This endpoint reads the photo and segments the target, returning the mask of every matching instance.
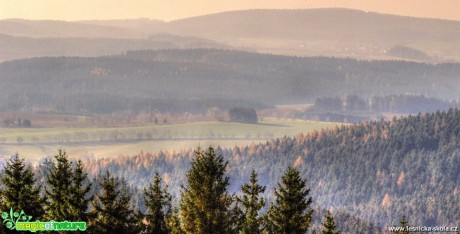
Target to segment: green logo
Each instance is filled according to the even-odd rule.
[[[9,212],[2,212],[3,223],[6,223],[6,227],[11,230],[24,231],[36,232],[37,231],[78,231],[76,230],[85,231],[86,229],[86,222],[70,222],[66,221],[62,222],[58,222],[51,220],[52,221],[43,222],[38,220],[36,221],[30,221],[33,216],[26,215],[24,211],[14,212],[11,207]]]
[[[6,223],[6,227],[11,230],[15,229],[17,222],[21,221],[31,221],[29,220],[33,217],[31,216],[27,216],[22,210],[20,213],[16,212],[13,212],[13,210],[11,207],[9,214],[6,212],[4,212],[2,213],[3,223]]]

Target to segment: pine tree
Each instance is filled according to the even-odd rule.
[[[400,225],[399,226],[403,228],[406,228],[408,226],[408,222],[406,216],[407,215],[403,215],[400,221]],[[411,233],[409,232],[407,230],[399,232],[399,234],[407,234]]]
[[[282,177],[282,184],[278,183],[278,187],[275,191],[275,202],[272,206],[272,208],[269,212],[268,220],[271,224],[265,225],[273,229],[274,233],[291,234],[302,234],[306,232],[310,225],[313,211],[310,207],[312,202],[312,198],[308,196],[310,191],[306,186],[306,181],[300,177],[300,173],[294,168],[290,167]]]
[[[321,234],[340,234],[340,232],[336,230],[336,225],[334,219],[332,215],[328,210],[325,216],[322,224],[323,230],[322,228]]]
[[[265,192],[265,186],[258,185],[257,173],[253,170],[251,174],[250,180],[249,184],[242,185],[242,198],[239,198],[244,210],[244,221],[242,225],[241,233],[248,234],[254,234],[261,233],[261,228],[262,218],[258,216],[260,209],[264,207],[265,203],[264,199],[259,196]]]
[[[119,179],[114,177],[107,171],[104,175],[99,175],[101,191],[100,194],[96,195],[93,205],[94,208],[93,213],[95,217],[94,221],[90,223],[89,231],[92,233],[137,233],[141,230],[138,229],[138,220],[136,220],[136,215],[133,209],[131,208],[130,203],[131,198],[126,184],[123,184]]]
[[[181,210],[181,217],[183,222],[183,226],[186,233],[202,234],[213,233],[227,233],[230,231],[229,222],[229,210],[232,200],[227,191],[227,187],[229,184],[229,178],[225,176],[225,172],[228,162],[224,162],[222,155],[217,155],[211,146],[205,153],[200,147],[195,152],[195,157],[191,164],[191,168],[187,174],[187,179],[188,187],[183,187],[180,206]]]
[[[183,234],[184,232],[181,226],[181,222],[179,213],[179,209],[177,207],[175,208],[174,208],[172,213],[171,216],[169,216],[167,220],[167,224],[170,230],[170,234]]]
[[[243,225],[245,221],[245,216],[243,211],[241,207],[241,202],[238,197],[239,196],[233,195],[232,198],[233,203],[229,210],[228,214],[229,220],[230,220],[228,229],[229,233],[241,233],[243,228]]]
[[[23,210],[26,215],[31,216],[34,220],[38,220],[43,216],[44,212],[43,206],[45,201],[40,195],[41,187],[35,185],[36,181],[35,176],[30,166],[26,166],[23,159],[21,159],[17,154],[7,161],[5,168],[3,170],[1,178],[2,188],[0,192],[0,208],[2,212],[9,211],[11,208],[15,211],[19,211]]]
[[[55,157],[55,162],[48,164],[50,168],[47,177],[48,188],[45,191],[48,198],[47,205],[47,218],[56,221],[80,221],[87,222],[90,218],[89,206],[93,197],[90,193],[91,191],[91,184],[88,179],[88,175],[84,170],[82,162],[78,161],[72,169],[72,164],[64,150],[59,150],[58,154]]]
[[[79,160],[76,165],[73,171],[71,178],[72,182],[70,188],[71,193],[69,199],[70,207],[70,220],[75,221],[79,221],[86,222],[90,219],[89,206],[93,198],[94,197],[88,193],[90,193],[92,184],[88,181],[88,174],[85,172],[81,161]]]
[[[276,228],[274,224],[271,220],[271,216],[272,218],[275,214],[275,206],[272,204],[271,204],[268,210],[262,217],[263,230],[262,231],[263,234],[270,234],[275,233]]]
[[[145,225],[144,220],[145,216],[139,208],[136,208],[134,212],[134,216],[130,218],[133,220],[131,227],[133,231],[130,233],[144,233]]]
[[[68,160],[66,152],[63,150],[59,150],[58,154],[54,156],[56,161],[50,170],[49,174],[47,178],[47,183],[49,187],[45,190],[48,198],[46,209],[47,213],[47,219],[58,221],[73,221],[71,214],[70,201],[70,197],[73,192],[71,191],[72,177],[72,173],[71,162]]]
[[[152,184],[149,185],[148,189],[144,189],[144,199],[147,209],[146,217],[147,225],[146,229],[147,233],[158,234],[170,233],[171,230],[167,223],[168,219],[172,214],[172,209],[171,204],[172,196],[168,193],[166,188],[162,190],[161,183],[161,178],[157,173]]]

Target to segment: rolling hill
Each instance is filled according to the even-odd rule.
[[[383,120],[331,127],[336,124],[305,121],[265,118],[256,124],[221,122],[170,123],[164,116],[179,115],[186,116],[218,113],[218,117],[232,107],[247,107],[259,110],[278,105],[293,106],[311,102],[301,115],[330,113],[344,116],[351,113],[375,115],[376,111],[410,113],[418,105],[427,107],[426,112],[446,107],[460,96],[460,21],[413,18],[343,9],[313,9],[309,10],[252,10],[227,12],[167,22],[143,19],[66,22],[59,21],[1,20],[0,28],[0,111],[8,123],[0,134],[0,158],[2,162],[15,151],[39,163],[36,168],[39,183],[43,183],[49,162],[38,158],[52,154],[60,147],[67,148],[72,155],[84,157],[85,168],[92,177],[106,170],[122,178],[132,187],[138,201],[142,190],[158,171],[173,195],[178,198],[196,145],[220,145],[216,151],[228,160],[229,192],[237,194],[253,168],[259,173],[260,183],[267,186],[267,204],[274,199],[272,192],[285,169],[290,166],[296,167],[306,179],[317,211],[332,210],[340,230],[346,233],[380,233],[387,226],[398,224],[402,215],[407,215],[410,225],[434,226],[439,225],[458,226],[460,219],[459,207],[460,165],[460,110],[456,109]],[[103,117],[130,118],[144,117],[149,124],[136,126],[101,125]],[[62,115],[61,126],[31,128],[36,113],[40,115]],[[65,126],[67,119],[86,119],[95,125],[86,128]],[[154,113],[164,114],[160,123]],[[26,120],[20,113],[30,114]],[[141,201],[135,205],[145,209]]]
[[[0,61],[4,61],[25,58],[49,56],[77,56],[92,57],[119,54],[129,50],[159,49],[174,48],[178,49],[197,48],[233,48],[223,43],[219,43],[211,40],[198,38],[189,36],[180,36],[168,34],[153,34],[146,38],[83,38],[79,37],[65,38],[36,38],[6,35],[0,33]]]
[[[304,132],[335,127],[337,123],[299,120],[279,120],[268,118],[258,124],[250,124],[226,122],[199,122],[183,124],[155,124],[127,127],[104,127],[72,128],[67,126],[47,128],[20,129],[16,128],[3,128],[0,134],[0,160],[20,152],[28,161],[35,162],[46,156],[54,155],[58,149],[63,148],[72,155],[79,158],[87,158],[116,157],[122,155],[133,155],[141,151],[148,152],[171,151],[176,150],[191,149],[201,144],[225,147],[243,146],[255,143],[264,142],[274,137],[291,136]]]
[[[178,33],[227,42],[233,45],[253,47],[260,51],[285,54],[306,55],[347,56],[362,58],[381,58],[387,56],[386,51],[394,46],[402,45],[423,51],[430,55],[439,56],[445,59],[458,59],[459,47],[456,42],[460,40],[460,22],[455,21],[415,18],[381,14],[339,8],[335,9],[281,10],[253,10],[229,12],[191,18],[170,22],[162,26],[171,33]]]
[[[320,57],[308,58],[269,55],[230,50],[204,49],[184,50],[132,51],[121,55],[91,58],[75,57],[54,57],[19,60],[0,63],[0,101],[0,111],[40,110],[64,113],[87,113],[111,114],[118,111],[130,111],[134,113],[144,110],[156,110],[164,112],[202,112],[212,107],[227,109],[237,105],[257,108],[266,105],[313,102],[317,97],[353,94],[365,97],[406,94],[421,94],[446,99],[458,99],[460,64],[441,64],[433,65],[420,63],[396,61],[363,61]]]
[[[89,21],[70,22],[14,20],[6,20],[0,21],[0,31],[4,34],[23,37],[44,38],[56,37],[65,38],[81,37],[94,38],[144,38],[157,33],[167,33],[182,36],[190,36],[208,39],[240,48],[248,48],[263,52],[288,55],[315,56],[328,56],[351,57],[363,59],[407,59],[407,56],[400,56],[396,53],[387,53],[391,48],[404,46],[428,55],[415,60],[429,62],[460,61],[460,45],[456,42],[460,41],[460,22],[456,21],[407,17],[373,13],[355,10],[336,8],[330,9],[278,10],[251,10],[226,12],[189,18],[168,22],[141,19],[135,20]],[[21,54],[21,45],[14,48]],[[0,43],[0,51],[5,49]],[[13,58],[22,58],[17,55]]]
[[[341,218],[342,214],[354,216],[374,224],[383,232],[389,226],[398,225],[402,215],[406,215],[411,226],[457,226],[460,219],[458,198],[460,185],[460,112],[457,108],[448,111],[412,116],[387,122],[382,121],[338,127],[334,129],[310,132],[293,137],[276,138],[265,143],[217,150],[229,162],[228,173],[230,180],[230,192],[240,192],[240,186],[247,181],[253,169],[259,174],[259,183],[267,186],[266,198],[273,199],[273,189],[288,166],[297,167],[307,181],[315,205],[337,213],[338,227],[344,233],[378,233],[378,231],[366,230],[367,226]],[[193,150],[186,150],[176,153],[142,153],[130,157],[90,160],[86,164],[90,173],[96,174],[100,171],[109,170],[139,188],[144,188],[157,172],[169,181],[169,189],[176,197],[180,197],[180,186],[183,182],[193,156]]]
[[[0,31],[4,34],[21,37],[44,38],[72,38],[76,37],[85,38],[145,38],[157,31],[156,28],[165,22],[154,20],[138,19],[95,21],[68,21],[46,20],[7,19],[0,21]]]

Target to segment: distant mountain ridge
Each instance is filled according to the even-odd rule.
[[[94,38],[144,38],[156,32],[154,27],[165,23],[163,21],[139,19],[129,20],[109,20],[69,21],[47,20],[7,19],[0,21],[0,31],[4,34],[15,36],[38,38],[54,38],[52,37],[65,38],[85,37]]]
[[[229,49],[233,47],[226,44],[210,40],[188,36],[180,36],[168,34],[154,34],[142,39],[130,38],[81,38],[77,37],[67,38],[36,38],[13,36],[0,34],[0,62],[3,61],[25,58],[57,56],[74,56],[93,57],[119,54],[131,50],[141,50],[150,49],[155,50],[168,48],[173,49],[206,48],[225,48]]]
[[[460,21],[419,18],[373,13],[356,10],[337,8],[326,9],[274,10],[255,10],[233,11],[200,16],[167,22],[143,19],[131,20],[62,22],[52,21],[41,21],[7,20],[0,21],[0,30],[3,34],[27,37],[92,37],[125,38],[144,38],[156,33],[167,33],[177,35],[204,38],[240,48],[250,48],[262,52],[290,55],[313,56],[323,55],[328,56],[351,57],[365,59],[407,59],[387,52],[395,46],[404,46],[427,54],[428,58],[422,58],[422,61],[432,62],[447,61],[460,61],[460,45],[456,42],[460,41]],[[2,48],[0,43],[0,53]]]
[[[90,20],[74,21],[77,22],[92,25],[108,26],[124,28],[142,28],[144,29],[148,27],[152,27],[165,24],[166,22],[164,21],[152,19],[140,18],[138,19],[125,19],[103,20]]]
[[[460,40],[460,22],[444,20],[418,18],[372,13],[356,10],[335,8],[333,9],[279,10],[252,10],[227,12],[185,19],[171,22],[164,26],[169,28],[169,32],[174,33],[191,34],[202,37],[232,42],[236,45],[245,44],[252,44],[261,51],[271,52],[284,51],[288,54],[317,55],[328,55],[375,58],[387,56],[385,51],[396,45],[412,46],[429,54],[439,55],[448,53],[449,49],[459,49],[454,43]],[[449,45],[449,48],[444,48],[440,45]],[[275,44],[277,49],[269,48]]]

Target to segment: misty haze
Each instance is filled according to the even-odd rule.
[[[460,215],[460,20],[417,17],[344,8],[284,9],[292,6],[275,0],[280,9],[256,9],[228,10],[167,21],[149,18],[125,19],[121,16],[110,20],[94,17],[80,20],[34,19],[0,16],[0,208],[3,220],[0,233],[17,233],[29,221],[84,222],[87,229],[65,229],[79,233],[383,233],[434,232],[442,229],[448,233],[458,233]]]

